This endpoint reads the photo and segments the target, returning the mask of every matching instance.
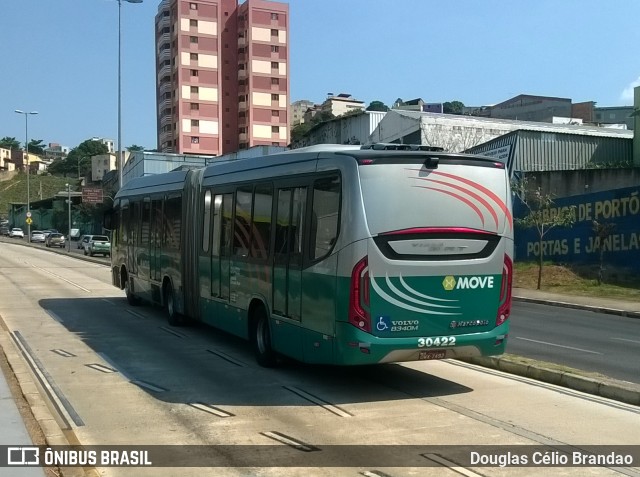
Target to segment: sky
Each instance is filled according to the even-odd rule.
[[[598,106],[632,105],[632,87],[640,85],[640,27],[640,2],[634,0],[313,0],[290,0],[290,101],[305,99],[321,103],[328,93],[349,93],[368,104],[376,99],[390,105],[398,98],[406,100],[422,97],[426,102],[462,101],[467,106],[493,105],[519,94],[528,94],[571,98],[574,102],[595,101]],[[28,137],[73,148],[91,137],[117,138],[118,1],[114,0],[8,0],[2,2],[0,44],[3,54],[0,69],[0,137],[14,137],[23,144],[25,137],[25,117],[13,110],[39,111],[28,119]],[[160,0],[146,0],[141,4],[122,3],[122,141],[125,147],[135,144],[150,149],[156,149],[155,59],[154,20]]]

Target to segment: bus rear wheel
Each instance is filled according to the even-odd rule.
[[[259,307],[256,311],[253,341],[254,350],[258,364],[264,367],[272,367],[276,365],[277,361],[276,353],[273,350],[271,344],[271,335],[266,311],[263,307]]]
[[[171,326],[182,326],[184,323],[184,317],[177,312],[175,308],[175,302],[174,295],[171,283],[167,282],[164,288],[164,302],[168,317],[168,321]]]

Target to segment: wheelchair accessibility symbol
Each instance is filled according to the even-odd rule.
[[[379,318],[378,316],[378,321],[376,324],[376,329],[379,331],[386,331],[390,330],[390,321],[389,317],[384,316],[380,316]]]

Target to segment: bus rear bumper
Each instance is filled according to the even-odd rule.
[[[438,346],[434,343],[436,336],[423,338],[430,344],[426,347],[421,337],[381,338],[362,331],[347,323],[343,322],[336,323],[335,365],[350,365],[383,363],[440,359],[463,358],[499,355],[505,353],[508,331],[508,321],[502,325],[486,333],[473,333],[452,335],[455,339],[455,346]]]

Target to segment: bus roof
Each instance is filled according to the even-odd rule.
[[[166,173],[151,175],[135,178],[129,181],[120,189],[116,195],[116,199],[121,197],[161,191],[166,192],[178,191],[184,189],[185,179],[189,171],[175,171]]]

